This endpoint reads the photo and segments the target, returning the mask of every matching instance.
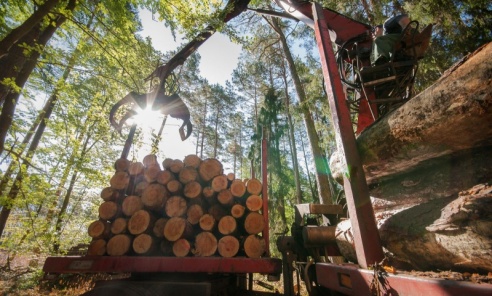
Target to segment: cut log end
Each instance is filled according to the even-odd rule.
[[[150,230],[153,225],[153,221],[154,223],[155,219],[148,211],[144,210],[139,210],[132,215],[128,223],[128,230],[131,234],[136,235],[143,233]]]
[[[212,215],[208,214],[204,214],[200,219],[199,221],[199,225],[202,230],[207,231],[212,231],[214,228],[216,221]]]
[[[108,242],[106,247],[108,255],[113,256],[122,256],[127,254],[130,253],[132,245],[132,241],[131,236],[124,234],[120,234],[112,237]]]
[[[258,179],[252,178],[254,179],[249,179],[246,184],[247,190],[247,192],[253,195],[260,195],[262,191],[262,183]]]
[[[262,198],[257,195],[250,195],[246,200],[246,207],[251,211],[255,212],[261,210],[263,206],[263,202]]]
[[[166,202],[169,195],[168,191],[166,189],[163,185],[157,183],[153,183],[146,188],[142,194],[141,200],[145,207],[154,210],[159,210],[163,208]]]
[[[182,238],[174,242],[173,245],[172,249],[173,253],[176,257],[187,257],[191,250],[191,246],[190,242],[186,239]]]
[[[109,235],[110,225],[110,224],[104,221],[98,220],[96,220],[89,225],[88,229],[88,233],[90,237],[95,238],[105,238]]]
[[[198,179],[198,173],[196,169],[191,167],[185,167],[181,169],[179,173],[179,180],[182,184],[186,184],[190,182],[195,181]]]
[[[88,247],[87,255],[92,256],[102,256],[106,254],[106,240],[102,239],[96,239],[91,242]]]
[[[183,197],[179,196],[171,196],[167,201],[165,207],[165,212],[168,217],[180,217],[185,215],[187,211],[187,203],[185,199]]]
[[[192,234],[192,229],[191,224],[184,219],[185,218],[178,217],[174,217],[170,219],[169,219],[164,228],[164,237],[169,241],[173,242],[178,240],[181,238],[189,238]]]
[[[117,172],[121,171],[124,172],[128,171],[131,163],[128,159],[124,158],[121,158],[115,161],[114,167]]]
[[[141,234],[137,236],[136,236],[133,242],[132,246],[135,253],[140,255],[149,254],[153,253],[156,249],[156,243],[155,239],[151,236],[147,234]]]
[[[231,217],[232,215],[235,219],[243,217],[245,213],[245,207],[240,204],[235,204],[231,209]]]
[[[199,223],[201,218],[204,214],[204,212],[202,206],[198,204],[193,204],[188,207],[186,215],[187,216],[187,220],[190,224],[195,225]]]
[[[102,203],[99,207],[99,217],[103,220],[111,220],[115,219],[118,215],[120,209],[117,203],[112,201],[107,201]]]
[[[224,236],[219,240],[218,245],[218,251],[221,256],[224,257],[228,258],[236,256],[239,250],[240,245],[239,241],[236,237],[232,236]]]
[[[126,189],[127,185],[128,186],[130,178],[127,172],[121,171],[119,171],[115,173],[110,180],[110,183],[111,187],[117,190],[121,190]]]
[[[225,175],[218,175],[213,178],[211,184],[212,189],[216,192],[219,192],[223,190],[228,188],[228,183],[227,176]]]
[[[206,257],[214,255],[217,249],[217,240],[215,236],[210,232],[201,232],[196,236],[195,245],[194,255],[197,256]]]
[[[115,235],[125,233],[127,230],[128,220],[124,218],[120,217],[118,218],[116,218],[111,224],[111,233]]]
[[[192,182],[187,183],[184,187],[183,193],[185,197],[192,199],[198,198],[202,193],[202,187],[199,182],[195,181],[190,181]]]
[[[183,161],[185,167],[191,167],[197,169],[202,161],[200,157],[196,155],[191,154],[186,156],[185,157]]]
[[[264,239],[255,235],[250,235],[245,239],[243,247],[247,257],[252,258],[260,258],[265,252],[266,248],[266,244]]]
[[[236,197],[242,197],[245,195],[246,191],[246,186],[241,180],[237,180],[237,179],[233,181],[230,186],[230,190],[233,196]]]
[[[140,197],[132,195],[127,197],[123,200],[122,206],[122,210],[123,214],[129,217],[130,217],[136,212],[142,209],[143,209],[144,205],[141,200]]]
[[[223,174],[223,167],[221,163],[217,159],[209,158],[202,161],[199,167],[199,174],[202,180],[206,182],[208,182],[214,178],[216,176]]]
[[[233,233],[237,230],[237,223],[235,218],[231,216],[225,216],[221,218],[218,224],[218,229],[221,234],[225,235],[229,235]]]
[[[256,212],[250,212],[246,217],[244,223],[244,227],[247,233],[250,234],[257,234],[263,231],[265,226],[264,219],[264,217],[260,214]]]
[[[153,233],[155,237],[160,238],[164,237],[164,228],[166,224],[169,219],[167,218],[158,218],[154,224],[153,229]]]

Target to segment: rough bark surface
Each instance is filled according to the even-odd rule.
[[[447,270],[477,272],[492,270],[492,215],[491,210],[492,148],[492,64],[490,57],[492,53],[492,43],[488,43],[459,62],[449,70],[433,85],[365,130],[357,139],[362,162],[368,182],[375,215],[383,247],[389,252],[392,263],[399,268],[421,270]],[[337,225],[337,244],[346,258],[355,262],[350,224],[348,220]],[[344,173],[334,165],[331,172]]]
[[[492,59],[492,43],[489,43],[468,56],[445,73],[436,83],[366,129],[357,139],[358,146],[368,183],[373,184],[386,177],[413,169],[422,164],[427,160],[453,154],[473,148],[488,146],[492,145]],[[339,176],[343,174],[337,166],[334,158],[331,169],[334,174]]]

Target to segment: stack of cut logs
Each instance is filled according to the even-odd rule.
[[[218,254],[223,257],[246,256],[252,258],[260,258],[266,251],[265,241],[260,235],[266,226],[262,213],[263,201],[261,197],[262,185],[258,179],[240,180],[235,178],[234,174],[224,174],[222,164],[216,159],[211,158],[202,160],[196,155],[188,155],[182,160],[164,159],[161,167],[155,155],[147,155],[142,162],[131,162],[126,159],[120,159],[115,162],[115,173],[110,182],[110,186],[102,190],[101,197],[104,201],[99,208],[99,219],[89,224],[88,233],[93,239],[89,246],[88,255],[101,255],[120,256],[124,255],[189,256],[213,256]]]

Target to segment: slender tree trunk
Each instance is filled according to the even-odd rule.
[[[39,25],[43,19],[61,0],[48,0],[43,4],[22,24],[18,27],[14,29],[0,41],[0,58],[4,57],[9,52],[11,47],[20,39],[23,37],[32,29],[37,25]]]
[[[325,204],[332,204],[331,187],[328,176],[330,171],[325,156],[322,152],[319,146],[319,142],[311,113],[305,107],[303,109],[304,120],[308,134],[313,157],[315,162],[316,172],[316,177],[318,188],[318,195],[320,198],[320,203]],[[269,22],[272,26],[279,37],[290,71],[300,102],[302,103],[306,102],[307,98],[296,69],[295,64],[284,34],[279,24],[277,19],[271,19]]]
[[[298,204],[302,203],[302,194],[300,181],[299,166],[297,156],[297,148],[295,143],[294,128],[291,115],[289,111],[290,103],[290,98],[288,90],[288,83],[285,71],[282,71],[282,76],[284,81],[285,103],[286,115],[288,123],[289,133],[289,141],[290,147],[293,166],[295,183],[296,187],[296,200]],[[282,68],[285,69],[285,67]]]
[[[215,138],[214,143],[214,147],[213,158],[217,158],[218,144],[218,132],[219,114],[220,114],[219,105],[216,112],[215,124],[214,133]]]
[[[23,88],[27,80],[35,67],[42,50],[58,28],[65,22],[66,18],[64,15],[60,16],[47,27],[40,35],[36,43],[42,49],[39,51],[35,51],[27,62],[26,61],[18,75],[15,78],[16,85],[21,89]],[[4,146],[7,133],[12,123],[16,105],[20,96],[20,93],[11,91],[5,96],[5,100],[0,117],[0,155],[4,150]],[[71,11],[75,8],[76,0],[71,0],[65,9]],[[0,96],[4,96],[3,95],[0,91]]]
[[[311,179],[311,174],[310,176],[309,170],[305,148],[303,137],[299,137],[301,144],[306,170],[308,181],[310,185],[311,193],[313,197],[314,200],[318,199],[317,198],[315,187]]]
[[[202,135],[200,147],[200,158],[204,159],[203,158],[204,142],[206,125],[206,121],[207,109],[208,101],[206,98],[205,102],[203,115],[202,130]]]

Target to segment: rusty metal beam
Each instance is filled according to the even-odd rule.
[[[323,72],[336,138],[338,151],[344,156],[342,160],[345,164],[344,175],[344,186],[350,218],[354,235],[355,246],[358,262],[362,268],[366,268],[375,263],[381,261],[384,257],[368,189],[356,144],[348,107],[344,90],[338,71],[327,24],[324,16],[322,7],[317,3],[313,3],[312,6],[315,25],[314,26],[317,44],[319,49]]]
[[[280,274],[282,270],[281,260],[273,258],[262,258],[258,259],[241,257],[232,258],[214,257],[187,257],[183,258],[173,257],[156,257],[134,256],[95,256],[73,257],[65,256],[67,257],[48,257],[45,262],[42,270],[46,273],[122,273],[145,273],[166,272],[173,273],[177,272],[188,273],[247,273]]]
[[[262,181],[262,197],[263,203],[262,212],[264,221],[264,225],[269,225],[268,200],[268,173],[267,169],[268,157],[268,150],[267,141],[266,128],[263,128],[263,135],[261,145],[261,167],[262,175],[261,173]],[[269,241],[269,227],[264,227],[262,234],[265,241],[266,247],[266,256],[270,256]]]

